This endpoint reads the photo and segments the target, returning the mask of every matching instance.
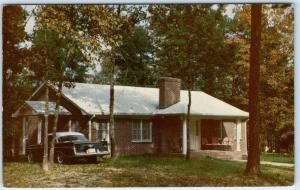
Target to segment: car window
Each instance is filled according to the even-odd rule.
[[[66,135],[68,136],[63,136],[59,138],[59,142],[73,142],[82,141],[86,141],[88,140],[84,137],[86,136],[80,135]]]

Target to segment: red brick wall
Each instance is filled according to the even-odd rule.
[[[157,126],[158,130],[158,139],[157,137],[158,143],[157,141],[158,147],[158,152],[161,153],[165,154],[172,153],[180,153],[182,148],[182,122],[179,117],[165,117],[163,118],[158,118],[154,120],[154,125]]]
[[[152,119],[152,142],[132,142],[132,123],[133,119],[123,119],[115,118],[115,128],[116,150],[117,154],[122,155],[149,154],[159,154],[182,153],[182,120],[178,117],[173,117],[161,117]],[[27,119],[29,127],[28,130],[28,144],[37,144],[37,136],[38,116],[28,116]],[[236,125],[234,121],[222,121],[225,129],[226,135],[234,139],[235,137],[235,125]],[[58,131],[68,131],[68,125],[69,117],[61,117],[59,121],[59,127]],[[246,144],[244,139],[245,129],[244,123],[242,123],[242,130],[241,149],[244,154],[246,153]],[[83,126],[80,128],[78,127],[76,131],[84,133],[88,139],[88,126]],[[92,140],[96,141],[96,135],[95,122],[92,122]],[[49,116],[49,134],[52,130],[53,120],[53,116]],[[236,141],[232,146],[234,151],[236,147]],[[18,145],[22,142],[18,142],[16,148],[18,150]],[[20,134],[20,139],[22,139],[22,134]],[[22,130],[22,126],[20,126],[20,130]],[[20,125],[22,123],[18,122]]]
[[[132,142],[132,131],[131,124],[133,121],[133,119],[116,119],[115,122],[115,131],[116,149],[116,153],[120,155],[124,155],[145,154],[152,154],[157,153],[157,143],[158,137],[157,133],[158,131],[158,127],[153,124],[152,125],[152,142]]]
[[[180,79],[167,77],[161,77],[159,81],[159,108],[161,109],[166,108],[180,101],[180,97],[181,81]]]
[[[179,117],[167,117],[163,118],[157,118],[152,120],[152,142],[132,142],[132,131],[131,124],[134,119],[115,119],[115,128],[116,150],[117,154],[122,155],[148,154],[157,154],[180,153],[181,151],[182,122]]]
[[[181,124],[182,122],[179,117],[166,117],[164,118],[157,118],[152,120],[152,142],[132,142],[132,133],[131,124],[134,119],[115,119],[115,126],[116,152],[121,155],[146,154],[171,153],[177,153],[181,152],[181,139],[182,131]],[[28,144],[37,144],[37,136],[38,116],[31,116],[27,118],[29,127],[28,132]],[[59,121],[59,126],[58,131],[68,131],[68,117],[61,117]],[[84,133],[88,139],[88,126],[77,128],[76,132],[77,131]],[[95,124],[93,121],[92,130],[92,140],[96,140],[96,133]],[[49,119],[49,134],[52,130],[53,120],[53,115]],[[42,137],[43,139],[43,132]]]

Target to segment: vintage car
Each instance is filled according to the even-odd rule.
[[[107,141],[89,142],[83,134],[78,132],[56,132],[55,149],[55,161],[60,164],[65,163],[70,161],[81,160],[85,160],[93,163],[97,162],[97,156],[101,156],[108,155],[109,153]],[[43,158],[43,144],[38,144],[36,145],[28,145],[26,148],[26,154],[28,162],[37,161],[41,161]],[[52,134],[48,134],[48,141],[51,142]],[[50,142],[48,145],[50,151]]]

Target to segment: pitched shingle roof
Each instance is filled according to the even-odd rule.
[[[164,109],[159,109],[159,89],[157,88],[136,87],[128,86],[119,86],[115,85],[115,96],[114,111],[115,115],[159,115],[182,114],[187,114],[188,94],[187,90],[181,90],[181,95],[180,102]],[[75,83],[75,88],[63,88],[63,95],[70,100],[88,114],[103,115],[109,115],[109,108],[110,86],[108,85],[91,84],[81,83]],[[241,117],[246,118],[249,116],[248,112],[243,111],[218,99],[211,96],[201,91],[191,91],[192,98],[191,115],[206,116],[233,117]]]
[[[45,114],[45,101],[25,101],[26,104],[30,107],[38,114]],[[56,103],[54,102],[50,102],[48,103],[49,113],[50,115],[54,115],[55,113],[55,107]],[[62,115],[67,115],[71,114],[67,109],[62,106],[60,106],[59,110],[59,114]]]

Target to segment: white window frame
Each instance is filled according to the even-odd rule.
[[[132,121],[131,132],[131,136],[132,134],[131,140],[132,138],[131,142],[138,143],[145,143],[143,142],[151,143],[152,141],[152,121],[150,120],[134,120]],[[139,133],[140,139],[133,139],[133,123],[135,122],[139,122]],[[149,135],[150,139],[143,139],[143,130],[144,126],[143,123],[144,123],[143,121],[149,122]]]

